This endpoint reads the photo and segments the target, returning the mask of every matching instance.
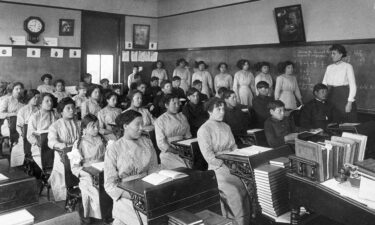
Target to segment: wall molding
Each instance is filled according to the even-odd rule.
[[[366,44],[375,43],[375,38],[370,38],[372,39],[355,39],[339,40],[317,41],[308,42],[290,43],[286,44],[282,43],[257,44],[247,45],[243,45],[223,46],[201,47],[187,48],[183,48],[163,49],[156,50],[160,53],[166,52],[189,51],[215,50],[235,49],[254,48],[280,48],[287,47],[310,46],[322,45],[341,44]]]

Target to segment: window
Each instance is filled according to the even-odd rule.
[[[94,83],[99,84],[101,79],[105,79],[104,78],[108,79],[110,83],[113,83],[113,77],[114,69],[113,71],[114,60],[113,55],[106,55],[88,54],[87,57],[87,73],[90,73],[92,76],[92,83]]]

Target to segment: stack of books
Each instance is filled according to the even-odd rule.
[[[286,173],[287,169],[277,166],[266,164],[254,169],[254,173],[258,197],[258,200],[264,214],[273,216],[277,217],[283,214],[288,211],[288,192],[286,178]]]
[[[326,180],[339,176],[340,170],[346,163],[352,164],[358,161],[363,160],[365,152],[367,140],[367,136],[358,134],[343,132],[342,137],[336,136],[332,136],[330,140],[326,140],[323,142],[315,142],[311,141],[301,140],[297,138],[295,143],[296,155],[298,157],[316,162],[319,166],[318,167],[318,181],[323,182]]]
[[[270,166],[271,165],[280,167],[285,168],[289,168],[290,161],[289,158],[285,157],[279,157],[274,159],[273,159],[269,161]]]
[[[179,210],[181,211],[178,211],[168,214],[169,219],[168,221],[168,225],[204,225],[203,221],[201,218],[194,214],[188,211],[184,210]]]

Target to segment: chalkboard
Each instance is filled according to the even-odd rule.
[[[275,80],[279,74],[277,70],[277,64],[282,61],[289,60],[295,62],[295,72],[301,92],[303,96],[303,101],[306,102],[313,98],[312,89],[315,84],[322,81],[326,68],[331,62],[329,49],[330,45],[327,44],[323,45],[299,46],[276,46],[237,48],[212,49],[204,50],[191,50],[169,51],[166,50],[159,52],[159,59],[164,61],[169,75],[171,75],[175,66],[177,58],[185,58],[189,63],[192,73],[194,70],[194,62],[204,60],[209,66],[208,70],[213,77],[219,72],[216,67],[221,62],[226,62],[229,66],[229,72],[233,75],[238,69],[235,64],[239,59],[244,58],[250,60],[252,65],[260,61],[266,61],[271,63],[271,74]],[[348,56],[345,60],[353,65],[358,89],[356,99],[358,108],[361,110],[375,112],[375,44],[344,44],[348,52]]]
[[[36,88],[41,82],[40,78],[43,74],[48,73],[53,74],[53,80],[62,79],[66,82],[66,86],[75,85],[79,82],[81,73],[80,70],[81,62],[80,58],[69,58],[69,53],[68,49],[64,49],[64,58],[50,58],[50,48],[41,48],[41,58],[30,58],[26,57],[26,48],[16,47],[18,48],[13,48],[12,57],[0,57],[0,80],[11,81],[9,82],[18,81],[23,83],[27,89],[32,88]]]

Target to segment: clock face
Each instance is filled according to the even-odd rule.
[[[27,27],[31,32],[36,33],[40,32],[42,30],[43,26],[40,20],[36,19],[32,19],[27,23]]]

